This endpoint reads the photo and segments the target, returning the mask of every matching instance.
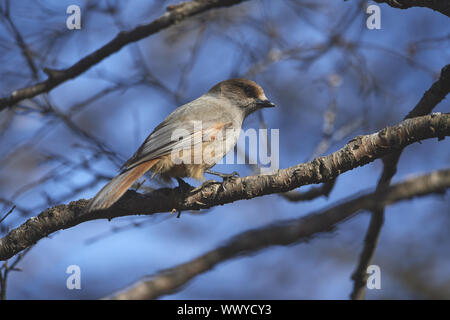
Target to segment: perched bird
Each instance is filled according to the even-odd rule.
[[[152,132],[136,152],[122,167],[122,172],[103,187],[91,201],[88,208],[88,212],[108,208],[114,204],[128,189],[132,184],[148,171],[158,175],[165,179],[176,178],[179,182],[182,177],[190,177],[199,180],[205,179],[203,175],[227,154],[236,144],[245,118],[254,111],[267,107],[276,106],[268,100],[262,88],[254,81],[238,78],[220,82],[200,97],[176,109],[161,123]]]

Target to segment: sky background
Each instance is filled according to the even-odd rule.
[[[129,158],[153,129],[176,107],[201,95],[218,82],[238,75],[257,81],[277,107],[247,117],[245,128],[261,128],[261,118],[268,128],[279,129],[280,169],[309,160],[323,137],[324,113],[335,103],[335,128],[354,125],[354,129],[332,144],[325,154],[338,150],[356,135],[368,134],[397,123],[412,109],[439,75],[440,69],[450,61],[450,31],[448,17],[425,8],[399,10],[381,4],[381,30],[366,29],[365,1],[269,1],[253,0],[239,5],[202,14],[122,49],[75,79],[64,83],[50,92],[49,100],[60,112],[69,112],[74,105],[110,88],[110,92],[83,107],[72,119],[78,126],[103,143],[118,156],[112,160],[92,149],[89,140],[77,134],[56,117],[35,110],[43,98],[23,102],[15,111],[5,110],[0,115],[0,155],[0,199],[12,201],[18,208],[2,224],[14,228],[49,206],[94,196],[107,180],[95,180],[99,175],[113,177],[123,161]],[[195,213],[183,212],[180,219],[168,213],[87,222],[40,240],[18,265],[23,271],[9,274],[7,296],[12,299],[93,299],[103,297],[147,275],[188,261],[221,244],[238,233],[286,219],[304,216],[364,190],[374,190],[382,169],[382,162],[376,162],[340,175],[330,197],[292,204],[276,194],[237,202]],[[370,216],[366,211],[341,224],[335,232],[317,236],[311,242],[283,247],[278,246],[222,263],[210,271],[197,277],[176,293],[161,298],[166,299],[347,299],[352,289],[351,275],[356,266]],[[385,223],[373,263],[381,267],[381,290],[368,290],[367,299],[428,298],[450,298],[449,199],[449,195],[420,198],[387,207]],[[19,0],[11,2],[10,15],[29,47],[38,67],[66,68],[112,39],[117,33],[151,21],[164,13],[165,7],[175,1],[38,1]],[[448,166],[450,159],[450,139],[438,142],[434,139],[409,146],[403,153],[393,182]],[[35,82],[7,26],[4,22],[0,27],[0,96]],[[81,6],[82,30],[68,30],[65,25],[67,5]],[[65,270],[70,264],[81,267],[82,290],[67,290]],[[251,174],[251,169],[244,165],[217,165],[214,170],[224,172],[238,171],[242,177]],[[438,105],[435,112],[449,112],[448,98]],[[52,172],[53,178],[22,189]],[[0,215],[8,211],[12,204],[3,200]],[[143,76],[148,70],[163,88]],[[160,182],[147,179],[148,186],[158,187]],[[329,44],[333,33],[341,39]],[[45,74],[39,70],[38,79],[45,79]]]

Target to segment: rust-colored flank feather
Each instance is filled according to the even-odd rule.
[[[154,159],[140,164],[135,167],[124,172],[112,179],[108,184],[104,186],[96,196],[92,200],[88,208],[88,212],[108,208],[114,204],[128,189],[129,187],[152,167],[160,160],[158,159]]]

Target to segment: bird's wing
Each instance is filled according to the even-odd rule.
[[[198,143],[213,140],[220,135],[225,138],[225,130],[232,127],[233,119],[231,115],[225,114],[218,109],[214,102],[200,98],[178,108],[172,113],[160,124],[155,129],[147,138],[134,155],[121,167],[125,170],[130,169],[144,162],[178,151],[194,148]]]

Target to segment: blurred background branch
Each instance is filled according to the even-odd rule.
[[[403,9],[407,9],[413,7],[424,7],[429,8],[450,17],[450,5],[448,1],[442,0],[374,0],[375,2],[380,3],[386,3],[390,6],[396,8]]]
[[[200,187],[186,190],[181,187],[170,189],[159,189],[143,195],[133,192],[128,192],[111,209],[86,213],[88,201],[83,199],[69,203],[69,205],[59,205],[45,210],[37,216],[32,218],[0,239],[0,260],[8,259],[22,250],[34,244],[39,240],[58,230],[67,229],[83,222],[95,219],[110,219],[133,214],[151,214],[161,212],[208,209],[215,206],[234,202],[238,200],[249,199],[275,193],[285,192],[301,186],[317,183],[335,181],[337,176],[352,169],[365,165],[385,155],[418,141],[436,137],[441,140],[446,136],[450,136],[450,114],[432,114],[432,115],[408,119],[395,126],[386,128],[377,133],[369,135],[356,137],[348,144],[336,152],[324,157],[317,158],[310,162],[279,170],[275,174],[249,176],[228,181],[211,183],[207,181]]]
[[[109,0],[77,1],[81,9],[81,30],[66,29],[67,9],[74,1],[0,0],[0,95],[3,99],[0,116],[0,235],[4,239],[16,233],[18,246],[10,248],[2,272],[4,298],[98,298],[140,278],[222,247],[224,239],[282,221],[301,219],[305,212],[323,212],[323,208],[353,196],[360,190],[372,190],[390,166],[395,169],[386,186],[421,172],[433,172],[449,165],[449,140],[426,140],[402,150],[390,154],[382,166],[379,160],[341,175],[342,163],[337,163],[331,176],[326,168],[307,179],[301,173],[321,166],[304,167],[311,159],[330,159],[337,151],[362,152],[342,147],[359,143],[348,139],[368,134],[396,124],[407,114],[409,119],[433,112],[448,113],[442,66],[450,61],[447,1],[384,1],[389,5],[381,5],[381,30],[366,28],[368,1],[291,0],[281,1],[263,0],[241,1],[216,0],[172,1],[130,1]],[[279,129],[279,168],[296,168],[293,181],[269,188],[258,174],[263,165],[242,142],[236,152],[248,160],[244,166],[237,164],[217,165],[217,171],[238,171],[243,178],[225,186],[230,193],[223,192],[219,183],[187,198],[167,183],[146,176],[133,187],[148,196],[132,191],[109,217],[127,215],[109,222],[75,219],[89,198],[93,196],[142,142],[150,131],[174,108],[199,96],[214,84],[229,77],[246,77],[259,82],[278,108],[248,118],[244,128]],[[230,260],[211,272],[195,278],[189,286],[172,294],[168,298],[270,299],[297,298],[346,298],[356,282],[349,278],[364,248],[363,236],[371,215],[358,215],[339,226],[339,232],[324,234],[306,245],[272,248],[250,258]],[[383,289],[367,291],[367,298],[450,298],[449,239],[448,196],[436,198],[424,197],[389,205],[382,233],[365,262],[379,265],[383,273]],[[83,275],[83,290],[65,289],[67,265],[79,265]],[[169,211],[176,207],[183,212],[180,220],[174,215],[145,213]],[[259,181],[265,186],[258,192],[243,183]],[[397,10],[415,5],[439,9]],[[384,155],[378,152],[376,157],[351,164],[347,169]],[[252,201],[232,201],[262,195],[267,195]],[[267,140],[267,150],[278,141]],[[293,190],[303,184],[323,183]],[[41,239],[32,249],[19,252]],[[435,83],[424,95],[422,90]]]
[[[111,295],[108,299],[154,299],[173,292],[181,287],[196,276],[210,270],[223,261],[242,255],[248,255],[270,246],[279,245],[287,245],[300,242],[307,242],[323,233],[334,232],[338,224],[363,210],[369,210],[380,205],[388,205],[415,197],[428,195],[434,193],[443,194],[450,186],[450,170],[442,170],[413,178],[389,187],[383,190],[364,194],[319,212],[309,214],[295,220],[284,221],[258,229],[250,230],[237,235],[223,245],[200,256],[190,261],[172,268],[161,271],[154,275],[145,277],[128,288]]]
[[[361,253],[357,267],[352,276],[354,283],[354,287],[350,296],[353,299],[364,299],[367,280],[367,269],[371,262],[374,255],[380,234],[384,221],[384,206],[378,206],[372,213],[369,225],[364,241],[364,247]],[[450,65],[446,65],[442,70],[439,78],[426,92],[414,108],[404,119],[408,119],[428,114],[447,96],[450,91]],[[400,150],[383,158],[383,171],[377,185],[377,191],[386,188],[390,183],[397,170],[397,165],[401,155],[402,151]]]

